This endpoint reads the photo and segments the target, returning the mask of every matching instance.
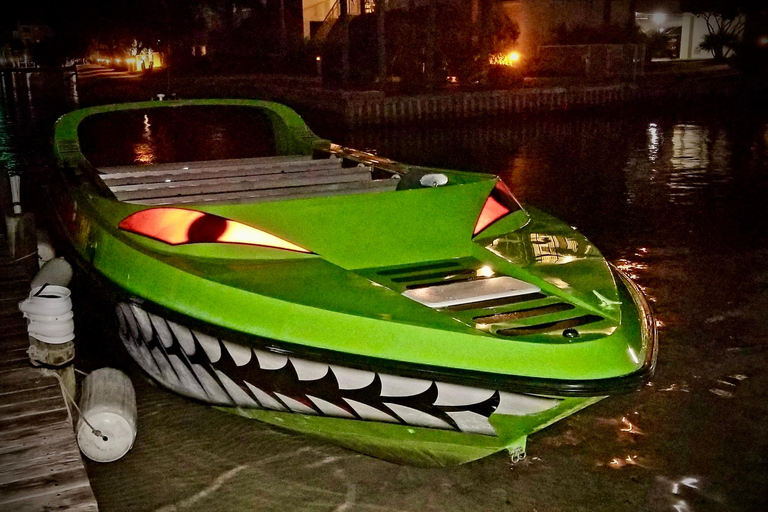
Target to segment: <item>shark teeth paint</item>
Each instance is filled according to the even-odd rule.
[[[213,405],[268,409],[306,414],[391,423],[495,436],[496,432],[488,420],[493,413],[521,416],[538,413],[558,406],[562,400],[385,374],[323,363],[266,351],[214,337],[147,312],[135,304],[119,303],[116,308],[120,337],[129,353],[150,376],[172,391]]]

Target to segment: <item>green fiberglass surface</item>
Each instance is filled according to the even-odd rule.
[[[373,157],[354,155],[365,164],[385,166],[402,175],[397,190],[366,194],[350,194],[235,203],[185,204],[182,208],[214,215],[268,232],[310,251],[301,253],[272,248],[221,243],[172,245],[117,228],[123,219],[149,206],[119,202],[100,183],[96,172],[79,152],[78,124],[88,116],[117,110],[182,107],[192,105],[237,105],[263,109],[272,121],[278,155],[308,155],[332,148],[329,142],[315,136],[292,110],[272,103],[242,100],[193,100],[96,107],[68,114],[56,124],[55,143],[61,165],[70,173],[73,203],[70,232],[78,252],[96,272],[128,293],[184,316],[234,332],[283,343],[289,350],[327,351],[365,360],[494,375],[567,381],[620,378],[641,371],[653,357],[653,337],[648,322],[649,311],[639,292],[611,269],[597,249],[576,231],[553,217],[532,209],[513,212],[473,237],[473,229],[498,179],[489,175],[411,168]],[[532,284],[541,291],[526,304],[484,304],[474,308],[430,308],[403,295],[409,283],[398,273],[417,269],[418,278],[440,273],[419,269],[456,268],[445,279],[461,275],[475,279],[501,274]],[[422,187],[414,176],[430,172],[444,173],[449,183],[440,187]],[[575,338],[563,335],[569,329],[578,329]],[[340,147],[339,156],[351,156]]]

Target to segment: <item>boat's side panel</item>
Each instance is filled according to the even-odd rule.
[[[517,450],[519,457],[524,453],[526,436],[598,400],[603,397],[571,398],[546,397],[464,386],[431,380],[417,379],[333,365],[253,348],[211,336],[148,312],[136,304],[120,303],[117,307],[121,338],[128,352],[150,376],[172,391],[235,413],[330,440],[349,448],[392,461],[426,465],[444,465],[468,462],[505,448]]]

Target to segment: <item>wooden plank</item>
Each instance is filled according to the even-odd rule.
[[[373,180],[338,184],[331,184],[280,189],[244,191],[219,194],[207,194],[177,197],[171,197],[126,201],[131,203],[156,206],[201,203],[209,204],[226,203],[236,203],[261,201],[299,199],[323,196],[394,191],[397,185],[397,180]]]
[[[71,434],[57,439],[49,439],[47,443],[39,443],[35,445],[26,446],[15,451],[6,453],[0,460],[0,486],[45,475],[49,473],[52,465],[80,462],[82,461],[78,446],[73,435]]]
[[[25,353],[17,356],[9,357],[0,360],[0,374],[14,371],[25,368],[29,368],[30,364],[29,357]]]
[[[277,189],[293,187],[301,187],[317,185],[356,182],[370,180],[370,170],[360,172],[356,167],[351,170],[339,170],[330,175],[319,176],[317,175],[286,178],[282,177],[276,179],[244,178],[203,181],[171,183],[160,186],[141,187],[137,190],[112,190],[119,200],[126,200],[149,199],[160,197],[166,197],[215,194],[230,192]]]
[[[14,392],[10,392],[0,395],[0,416],[4,416],[4,410],[9,406],[30,403],[40,400],[54,399],[55,398],[63,401],[63,396],[59,385],[56,382],[53,386],[43,386],[30,389],[19,389]]]
[[[13,505],[14,512],[34,512],[60,510],[70,512],[98,512],[98,507],[93,492],[90,486],[81,486],[56,492],[56,494],[46,494],[25,499],[23,502],[15,502]]]
[[[48,375],[43,375],[41,370],[33,368],[27,368],[27,369],[0,374],[0,401],[5,401],[4,395],[16,393],[29,390],[51,387],[59,388],[59,381],[55,377]]]
[[[33,423],[40,431],[62,421],[69,421],[69,411],[63,405],[62,399],[62,407],[50,410],[24,416],[19,416],[12,418],[0,418],[0,432],[12,432],[25,429],[29,427]]]
[[[6,459],[10,457],[8,454],[16,453],[60,438],[69,438],[75,445],[73,425],[67,420],[62,420],[51,424],[42,429],[36,424],[30,424],[22,428],[10,431],[0,433],[0,464],[6,463]]]
[[[27,321],[20,314],[17,316],[10,316],[3,322],[2,333],[0,333],[0,341],[4,339],[10,339],[16,337],[22,337],[26,338],[27,334]]]
[[[47,474],[13,482],[5,485],[0,485],[0,510],[16,510],[9,505],[15,507],[16,503],[49,495],[55,501],[56,495],[64,491],[81,487],[90,486],[89,480],[82,464],[82,460],[78,460],[52,465],[47,468]]]
[[[183,191],[189,190],[193,193],[199,193],[208,191],[217,192],[226,192],[248,188],[250,190],[310,185],[316,182],[333,182],[334,179],[340,182],[371,179],[370,169],[353,167],[349,169],[336,168],[331,170],[319,171],[298,172],[289,174],[272,174],[260,176],[240,176],[232,178],[213,178],[205,180],[187,180],[137,185],[123,185],[109,188],[119,198],[136,199],[130,194],[162,194],[169,191],[178,192],[184,195]]]
[[[11,352],[24,352],[25,354],[29,344],[28,335],[26,333],[15,336],[6,338],[0,340],[0,349],[4,353],[3,358],[9,357]]]
[[[276,165],[248,166],[235,166],[215,168],[195,169],[150,170],[101,175],[101,180],[110,187],[124,185],[156,183],[161,183],[169,181],[211,179],[221,177],[231,177],[279,174],[290,174],[299,172],[328,170],[341,168],[341,159],[328,159],[326,160],[305,160]]]
[[[294,162],[298,163],[311,161],[313,157],[304,155],[283,155],[279,156],[236,159],[206,160],[198,161],[176,162],[139,166],[122,166],[102,167],[98,168],[98,171],[105,174],[114,174],[140,172],[164,172],[188,168],[185,170],[207,169],[225,167],[248,167],[271,166],[278,164],[289,165]]]
[[[12,403],[0,405],[0,421],[11,420],[15,418],[35,415],[44,412],[58,409],[65,408],[63,397],[61,395],[54,397],[46,397],[41,394],[36,398],[23,402]]]

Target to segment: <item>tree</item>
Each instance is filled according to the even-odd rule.
[[[742,2],[730,0],[691,0],[683,3],[682,7],[705,20],[708,31],[699,47],[703,50],[710,51],[716,60],[726,60],[738,46],[743,33],[746,19],[745,13],[751,6],[751,1],[747,0]]]

